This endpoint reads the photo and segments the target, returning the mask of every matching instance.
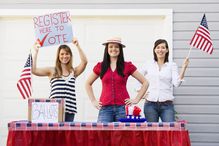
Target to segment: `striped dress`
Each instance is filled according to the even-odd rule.
[[[65,100],[65,112],[70,113],[77,113],[76,102],[75,85],[75,78],[72,73],[68,77],[54,78],[53,77],[50,81],[51,85],[51,89],[50,98],[60,99],[64,98]]]

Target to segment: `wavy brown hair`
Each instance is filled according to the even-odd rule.
[[[67,69],[69,72],[70,73],[73,69],[73,65],[72,67],[73,62],[72,60],[73,56],[72,52],[69,46],[65,45],[60,45],[57,51],[56,58],[55,67],[55,71],[53,77],[57,78],[61,77],[63,72],[61,67],[61,63],[59,59],[59,55],[61,50],[64,50],[70,54],[70,59],[68,63],[67,64]]]

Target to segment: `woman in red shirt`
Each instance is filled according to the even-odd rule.
[[[121,43],[121,38],[113,38],[108,40],[104,43],[105,47],[104,57],[102,62],[97,63],[93,69],[93,71],[86,82],[86,90],[89,97],[92,103],[99,111],[98,122],[115,122],[122,118],[126,118],[125,109],[125,105],[137,104],[145,93],[148,87],[148,83],[146,79],[138,72],[136,67],[130,62],[124,62],[123,48],[126,46]],[[142,86],[136,97],[134,99],[130,99],[129,95],[126,88],[127,80],[130,75],[137,79],[142,85]],[[99,102],[94,95],[92,85],[93,83],[99,76],[102,82],[102,90],[100,98]]]

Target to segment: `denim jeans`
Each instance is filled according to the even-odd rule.
[[[125,118],[126,116],[125,110],[125,106],[124,105],[120,106],[116,105],[111,105],[109,106],[104,106],[99,110],[98,121],[96,122],[115,122],[119,121],[120,118]]]
[[[65,113],[65,122],[73,122],[74,120],[74,118],[75,114],[73,113]]]
[[[144,108],[144,113],[145,117],[148,122],[157,122],[159,121],[159,117],[161,118],[162,122],[174,122],[175,120],[175,116],[174,107],[173,103],[167,102],[168,103],[164,102],[163,103],[161,102],[153,102],[147,101],[146,103],[145,101]]]

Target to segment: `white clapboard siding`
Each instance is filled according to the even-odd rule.
[[[219,144],[219,87],[219,18],[219,0],[146,0],[91,0],[82,0],[78,1],[74,0],[47,0],[46,2],[40,1],[34,1],[24,0],[20,1],[14,0],[8,0],[6,1],[0,1],[0,8],[26,8],[30,9],[37,8],[49,8],[58,9],[62,8],[66,9],[155,9],[169,9],[169,8],[173,9],[173,59],[179,66],[179,71],[184,58],[187,56],[189,48],[189,43],[195,31],[200,23],[203,13],[206,13],[208,24],[215,49],[212,55],[210,55],[198,49],[193,48],[190,55],[190,62],[189,67],[186,73],[185,81],[181,87],[174,89],[174,94],[176,98],[174,102],[179,119],[183,119],[188,121],[187,128],[189,129],[192,146],[218,146]],[[8,58],[12,60],[12,56],[0,48],[1,53],[5,53],[2,60]],[[20,63],[24,56],[25,52],[16,51],[19,55]],[[11,92],[8,90],[3,92],[0,88],[1,96],[4,95],[7,99],[7,92]],[[21,67],[15,67],[10,70],[15,73]],[[13,85],[13,81],[8,81],[11,85],[7,85],[9,90]],[[90,102],[85,101],[84,104],[91,107]],[[1,131],[5,132],[7,131],[0,126]],[[8,63],[12,65],[14,61],[18,61],[17,59]],[[7,79],[2,79],[1,81],[7,82]],[[13,115],[18,119],[20,115]],[[5,145],[5,140],[1,145]],[[0,109],[0,118],[2,114]],[[6,139],[6,133],[3,138]]]
[[[207,68],[209,69],[203,68],[188,68],[186,74],[186,76],[191,77],[213,77],[217,78],[218,76],[219,68]],[[185,81],[182,85],[182,87],[185,83],[186,84],[187,79],[185,79]]]
[[[219,124],[219,115],[217,114],[210,114],[212,115],[208,114],[178,114],[177,117],[178,115],[179,119],[183,119],[189,122],[188,124],[192,123],[195,124],[210,124],[208,125],[215,124]],[[179,112],[178,110],[177,112]],[[192,132],[191,130],[190,132]]]
[[[200,49],[193,48],[190,55],[190,62],[189,67],[186,73],[185,81],[180,88],[175,88],[174,93],[176,98],[174,102],[177,113],[178,118],[188,121],[187,128],[189,129],[192,146],[215,146],[219,145],[219,126],[219,113],[218,109],[219,105],[219,86],[218,82],[219,76],[219,37],[218,39],[219,31],[219,20],[217,19],[219,15],[218,10],[212,7],[211,8],[206,5],[208,10],[202,11],[198,8],[205,7],[205,4],[201,4],[202,6],[195,7],[193,12],[189,9],[185,9],[185,11],[177,10],[175,8],[173,27],[174,27],[173,31],[173,44],[174,50],[173,54],[174,60],[180,67],[185,57],[188,53],[189,47],[189,43],[195,31],[200,23],[203,13],[205,12],[207,17],[208,25],[213,43],[215,49],[213,54],[211,55],[199,50]],[[212,5],[212,1],[204,1]],[[219,2],[215,1],[213,3],[218,5]],[[189,5],[189,2],[185,2]]]
[[[187,32],[191,31],[194,32],[194,29],[197,29],[197,27],[200,23],[200,20],[192,22],[191,21],[181,22],[182,21],[176,22],[174,24],[174,30],[178,32],[185,31],[189,31]],[[217,31],[218,29],[219,22],[211,21],[209,21],[208,16],[207,14],[208,27],[209,27],[211,31]]]
[[[192,95],[190,96],[177,96],[177,97],[174,102],[177,105],[182,105],[186,106],[187,105],[205,105],[207,104],[208,106],[213,105],[217,105],[219,104],[219,100],[218,96],[198,96]],[[180,110],[179,112],[181,112]]]
[[[184,96],[191,95],[204,96],[202,95],[209,96],[207,95],[212,96],[219,96],[219,94],[218,87],[212,86],[214,87],[210,87],[206,86],[207,87],[199,86],[192,86],[190,87],[186,86],[188,87],[183,86],[183,87],[178,88],[174,90],[174,95],[179,96],[177,95]]]
[[[180,40],[182,37],[182,35],[184,39],[188,39],[189,40],[193,37],[194,33],[194,31],[190,31],[184,30],[186,31],[177,31],[173,32],[174,41],[175,40]],[[218,35],[219,37],[219,31],[211,31],[211,34],[210,32],[211,36],[212,40],[213,38],[217,38]],[[197,27],[195,27],[194,29],[195,31]]]
[[[209,133],[207,132],[212,133],[219,133],[219,124],[214,124],[208,125],[210,124],[189,124],[188,123],[187,128],[194,133],[200,133],[202,132]]]
[[[204,105],[198,105],[192,104],[194,105],[175,105],[176,112],[177,110],[179,114],[200,114],[198,115],[203,114],[214,115],[218,113],[219,109],[219,106],[217,105],[210,105],[210,106],[206,104]]]
[[[204,52],[200,51],[200,49],[193,48],[190,55],[190,58],[197,59],[218,59],[219,57],[219,52],[218,48],[217,50],[215,49],[212,55],[206,54],[208,53],[202,53]],[[186,55],[187,57],[189,50],[189,48],[183,48],[179,50],[176,50],[175,48],[173,55],[174,53],[174,57],[180,59],[178,58],[183,59],[184,59]]]
[[[207,135],[204,133],[190,133],[191,138],[193,138],[194,142],[205,142],[214,143],[218,143],[219,141],[218,136],[219,138],[219,134],[214,133],[210,133]]]
[[[185,82],[184,82],[182,86],[217,86],[215,87],[219,86],[219,78],[209,77],[196,77],[192,76],[194,77],[187,77]]]
[[[190,61],[189,67],[194,68],[198,67],[199,68],[218,68],[219,66],[219,62],[218,64],[219,59],[215,58],[211,59],[210,58],[208,59],[204,59],[198,58],[200,59],[195,59],[191,58]],[[180,67],[183,61],[183,59],[175,59],[175,61]]]
[[[182,26],[183,24],[187,24],[194,23],[194,22],[198,24],[200,23],[200,15],[201,17],[200,13],[195,12],[193,13],[189,13],[183,12],[185,13],[178,13],[178,12],[174,14],[174,24],[181,22]],[[216,28],[218,27],[216,27],[212,24],[217,23],[219,22],[215,20],[215,16],[217,18],[219,17],[219,13],[207,13],[207,21],[212,23],[208,25],[213,27]],[[211,30],[213,29],[210,26]],[[195,26],[190,26],[193,27]],[[190,29],[192,28],[187,28]]]
[[[194,142],[193,141],[192,146],[218,146],[218,142]],[[191,137],[190,136],[190,138],[191,138]]]

